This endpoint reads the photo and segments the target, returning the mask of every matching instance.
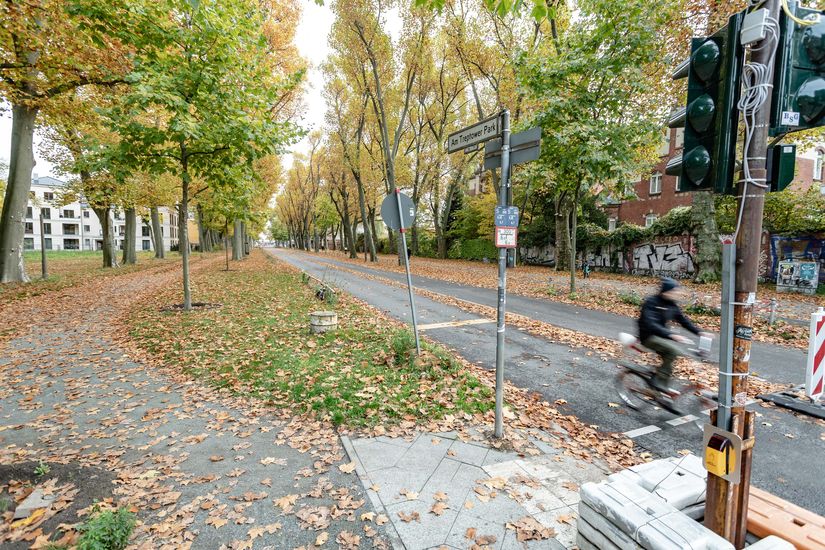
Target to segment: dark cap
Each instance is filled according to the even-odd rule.
[[[672,278],[668,277],[663,277],[661,280],[661,288],[660,292],[663,293],[674,289],[680,286],[678,282]]]

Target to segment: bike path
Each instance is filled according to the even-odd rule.
[[[657,456],[676,456],[680,450],[687,449],[698,454],[701,446],[701,434],[694,424],[672,425],[673,416],[663,411],[636,412],[623,406],[610,406],[620,402],[613,385],[616,369],[613,363],[603,361],[595,354],[588,356],[584,350],[575,350],[509,327],[506,335],[505,378],[514,385],[540,393],[551,404],[561,399],[567,403],[557,406],[561,412],[575,415],[585,423],[598,426],[600,431],[630,433],[637,445]],[[825,456],[825,442],[819,438],[824,429],[821,425],[777,409],[766,409],[754,403],[758,415],[758,438],[754,462],[753,481],[755,485],[821,514],[825,513],[825,478],[820,461],[811,462],[810,457]],[[318,264],[319,257],[278,249],[268,251],[274,256],[329,282],[335,286],[405,322],[410,321],[407,289],[361,278],[358,274],[336,270],[328,261]],[[468,360],[490,370],[494,369],[495,358],[496,326],[491,323],[435,328],[424,332],[429,338],[453,350]],[[479,319],[475,314],[417,295],[416,302],[420,325]],[[342,262],[340,266],[352,270],[352,264]]]
[[[590,309],[570,304],[511,294],[507,294],[507,311],[560,327],[591,335],[615,340],[620,332],[636,333],[636,318]],[[753,342],[751,362],[751,370],[753,374],[772,382],[792,384],[803,384],[805,380],[806,355],[804,351],[779,345]],[[497,291],[493,289],[461,285],[436,279],[413,275],[413,286],[494,308],[497,306]],[[405,274],[381,270],[325,257],[306,254],[312,261],[383,277],[406,284]],[[714,354],[718,354],[718,334],[714,341]],[[305,254],[297,251],[290,251],[295,254]],[[341,272],[335,271],[337,277]]]

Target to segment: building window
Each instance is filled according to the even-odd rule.
[[[144,237],[148,237],[150,236],[150,232],[149,227],[144,225],[143,227],[142,225],[142,236]]]
[[[26,210],[26,218],[31,219],[33,216],[33,210],[31,206],[28,206]]]
[[[150,241],[148,240],[143,240],[142,243],[142,250],[147,251],[151,250],[150,249]]]
[[[647,214],[645,217],[645,227],[651,227],[659,217],[655,214],[650,213],[652,214]]]
[[[52,239],[50,238],[45,238],[44,241],[45,246],[46,250],[52,250]]]
[[[85,247],[87,250],[91,250],[91,243],[90,239],[85,239]]]
[[[24,238],[24,249],[27,250],[34,250],[34,239],[31,237],[26,237],[28,238]]]
[[[164,231],[165,231],[163,226],[161,226],[161,236],[164,236]]]
[[[64,209],[63,212],[63,216],[61,217],[68,218],[74,218],[74,210],[72,209]]]
[[[92,231],[91,230],[89,225],[84,225],[83,228],[84,228],[84,232],[88,233]]]
[[[658,172],[654,172],[650,177],[650,189],[649,194],[652,195],[660,194],[661,192],[662,174]]]
[[[616,230],[617,223],[617,219],[615,218],[609,218],[608,221],[608,231],[612,232]]]
[[[124,236],[125,234],[125,226],[121,225],[122,226],[118,226],[118,233],[120,236]]]
[[[73,224],[63,224],[63,228],[62,226],[64,236],[65,235],[77,235],[77,225]]]
[[[85,218],[89,218],[90,216],[90,212],[88,210],[84,210],[86,211],[83,211],[83,217]]]
[[[44,219],[51,219],[51,217],[50,208],[41,208],[41,217]]]
[[[45,235],[51,234],[51,223],[44,223],[43,226],[43,231]]]
[[[69,250],[79,250],[79,239],[64,239],[64,249]]]
[[[33,228],[33,223],[31,222],[25,222],[25,233],[29,234],[33,234],[34,233]]]
[[[51,201],[54,199],[54,195],[53,192],[44,192],[43,196],[44,200]]]
[[[119,220],[121,219],[121,215],[119,211],[115,210],[114,214],[114,218],[115,220]]]

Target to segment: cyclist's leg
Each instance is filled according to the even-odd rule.
[[[654,351],[660,356],[662,363],[658,369],[653,379],[653,385],[661,389],[668,389],[673,370],[673,364],[676,358],[681,355],[681,351],[678,346],[674,341],[656,336],[649,336],[643,343],[644,346]]]

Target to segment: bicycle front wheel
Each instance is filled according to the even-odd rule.
[[[640,374],[632,370],[626,369],[622,369],[617,376],[615,381],[615,385],[620,398],[627,406],[635,410],[639,410],[651,403],[645,394],[648,387],[646,379]]]

